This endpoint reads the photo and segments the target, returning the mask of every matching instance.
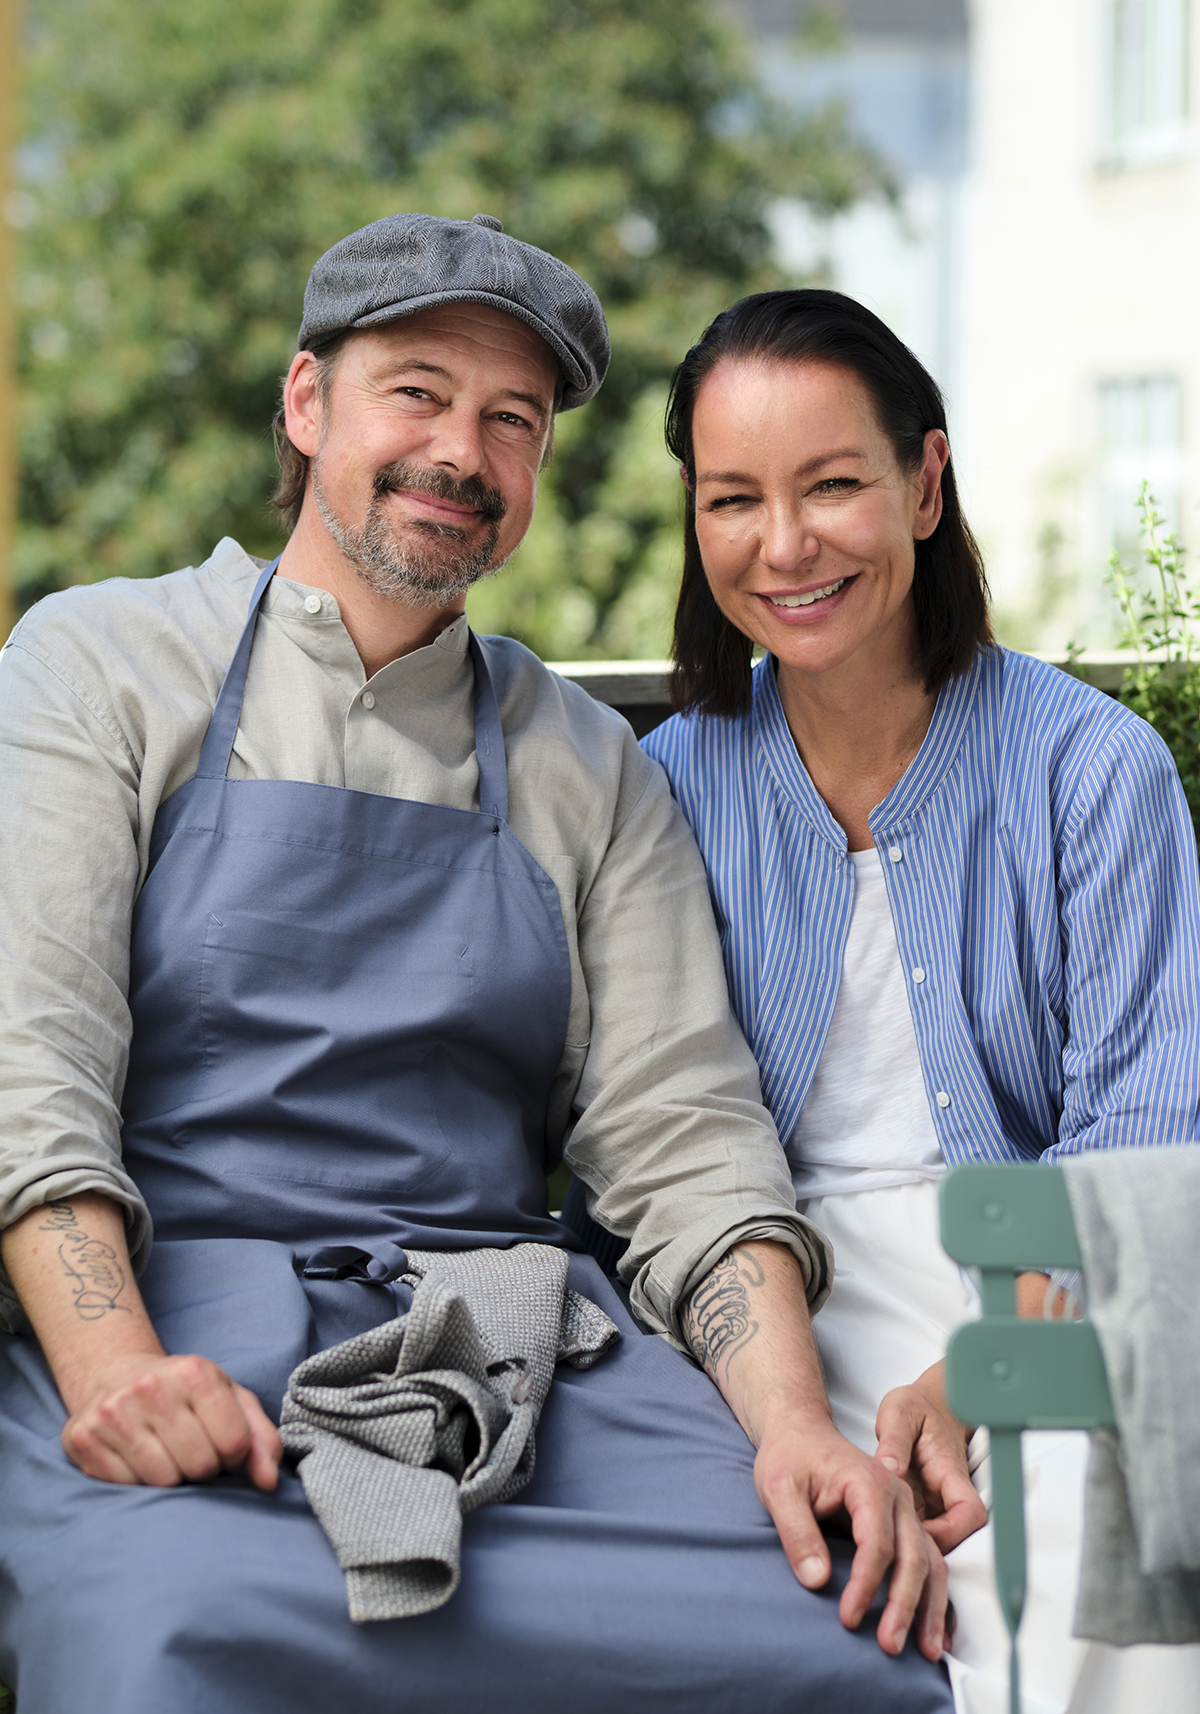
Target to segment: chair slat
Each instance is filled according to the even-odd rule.
[[[1015,1317],[1015,1275],[1024,1271],[1083,1267],[1063,1172],[1052,1166],[973,1163],[955,1167],[940,1185],[941,1241],[952,1259],[980,1270],[983,1319],[958,1328],[949,1342],[945,1367],[946,1402],[964,1422],[988,1426],[991,1434],[993,1506],[992,1513],[997,1590],[1012,1644],[1010,1663],[1010,1710],[1021,1713],[1017,1637],[1025,1596],[1025,1531],[1020,1435],[1025,1428],[1095,1428],[1114,1424],[1114,1413],[1101,1350],[1093,1327],[1086,1321],[1040,1321]]]
[[[957,1328],[948,1345],[946,1375],[947,1403],[962,1420],[992,1428],[1087,1429],[1113,1425],[1115,1418],[1102,1354],[1093,1325],[1085,1321],[1048,1321],[990,1317]]]
[[[1081,1267],[1082,1261],[1062,1170],[1056,1167],[973,1163],[959,1166],[943,1178],[940,1188],[942,1242],[948,1253],[962,1264],[988,1269],[1024,1270]]]

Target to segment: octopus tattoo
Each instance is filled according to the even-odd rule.
[[[749,1343],[759,1331],[759,1323],[754,1317],[749,1293],[765,1285],[765,1273],[747,1250],[735,1248],[723,1256],[692,1294],[685,1313],[685,1330],[695,1358],[714,1379],[719,1364]]]

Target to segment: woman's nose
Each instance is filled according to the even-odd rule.
[[[820,541],[801,508],[789,506],[769,510],[760,553],[765,565],[782,572],[791,572],[811,562],[819,553]]]

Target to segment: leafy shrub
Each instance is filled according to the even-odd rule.
[[[1136,663],[1126,672],[1118,698],[1153,726],[1171,750],[1179,771],[1200,845],[1200,583],[1186,566],[1184,550],[1157,510],[1156,500],[1144,482],[1138,502],[1143,532],[1145,572],[1139,573],[1125,566],[1117,553],[1112,556],[1111,584],[1126,623],[1123,644],[1136,650]]]
[[[76,581],[164,573],[204,558],[224,533],[267,558],[283,545],[266,501],[276,480],[269,425],[292,353],[307,270],[328,245],[369,220],[407,208],[466,218],[482,210],[579,269],[601,295],[613,332],[614,364],[597,401],[563,418],[532,531],[507,572],[479,586],[470,609],[476,628],[513,633],[548,658],[665,652],[678,567],[681,482],[661,442],[662,392],[675,364],[717,310],[745,292],[776,283],[768,215],[783,194],[828,214],[890,187],[891,178],[834,105],[798,115],[769,97],[738,31],[711,0],[173,0],[30,0],[20,175],[10,214],[20,229],[16,350],[22,389],[21,518],[14,565],[20,606]]]

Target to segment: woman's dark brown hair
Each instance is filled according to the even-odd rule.
[[[941,390],[916,357],[879,318],[851,298],[830,290],[799,289],[750,295],[717,317],[679,365],[672,380],[666,419],[666,445],[688,474],[683,578],[675,619],[671,697],[676,710],[732,717],[747,712],[751,701],[751,641],[724,617],[713,598],[703,568],[695,526],[693,416],[700,387],[721,360],[816,361],[838,365],[858,376],[867,389],[902,472],[914,473],[921,467],[926,432],[947,427]],[[941,479],[942,517],[930,538],[915,543],[914,599],[919,667],[930,695],[969,667],[976,650],[992,643],[986,580],[980,552],[960,509],[952,465],[948,460]]]

